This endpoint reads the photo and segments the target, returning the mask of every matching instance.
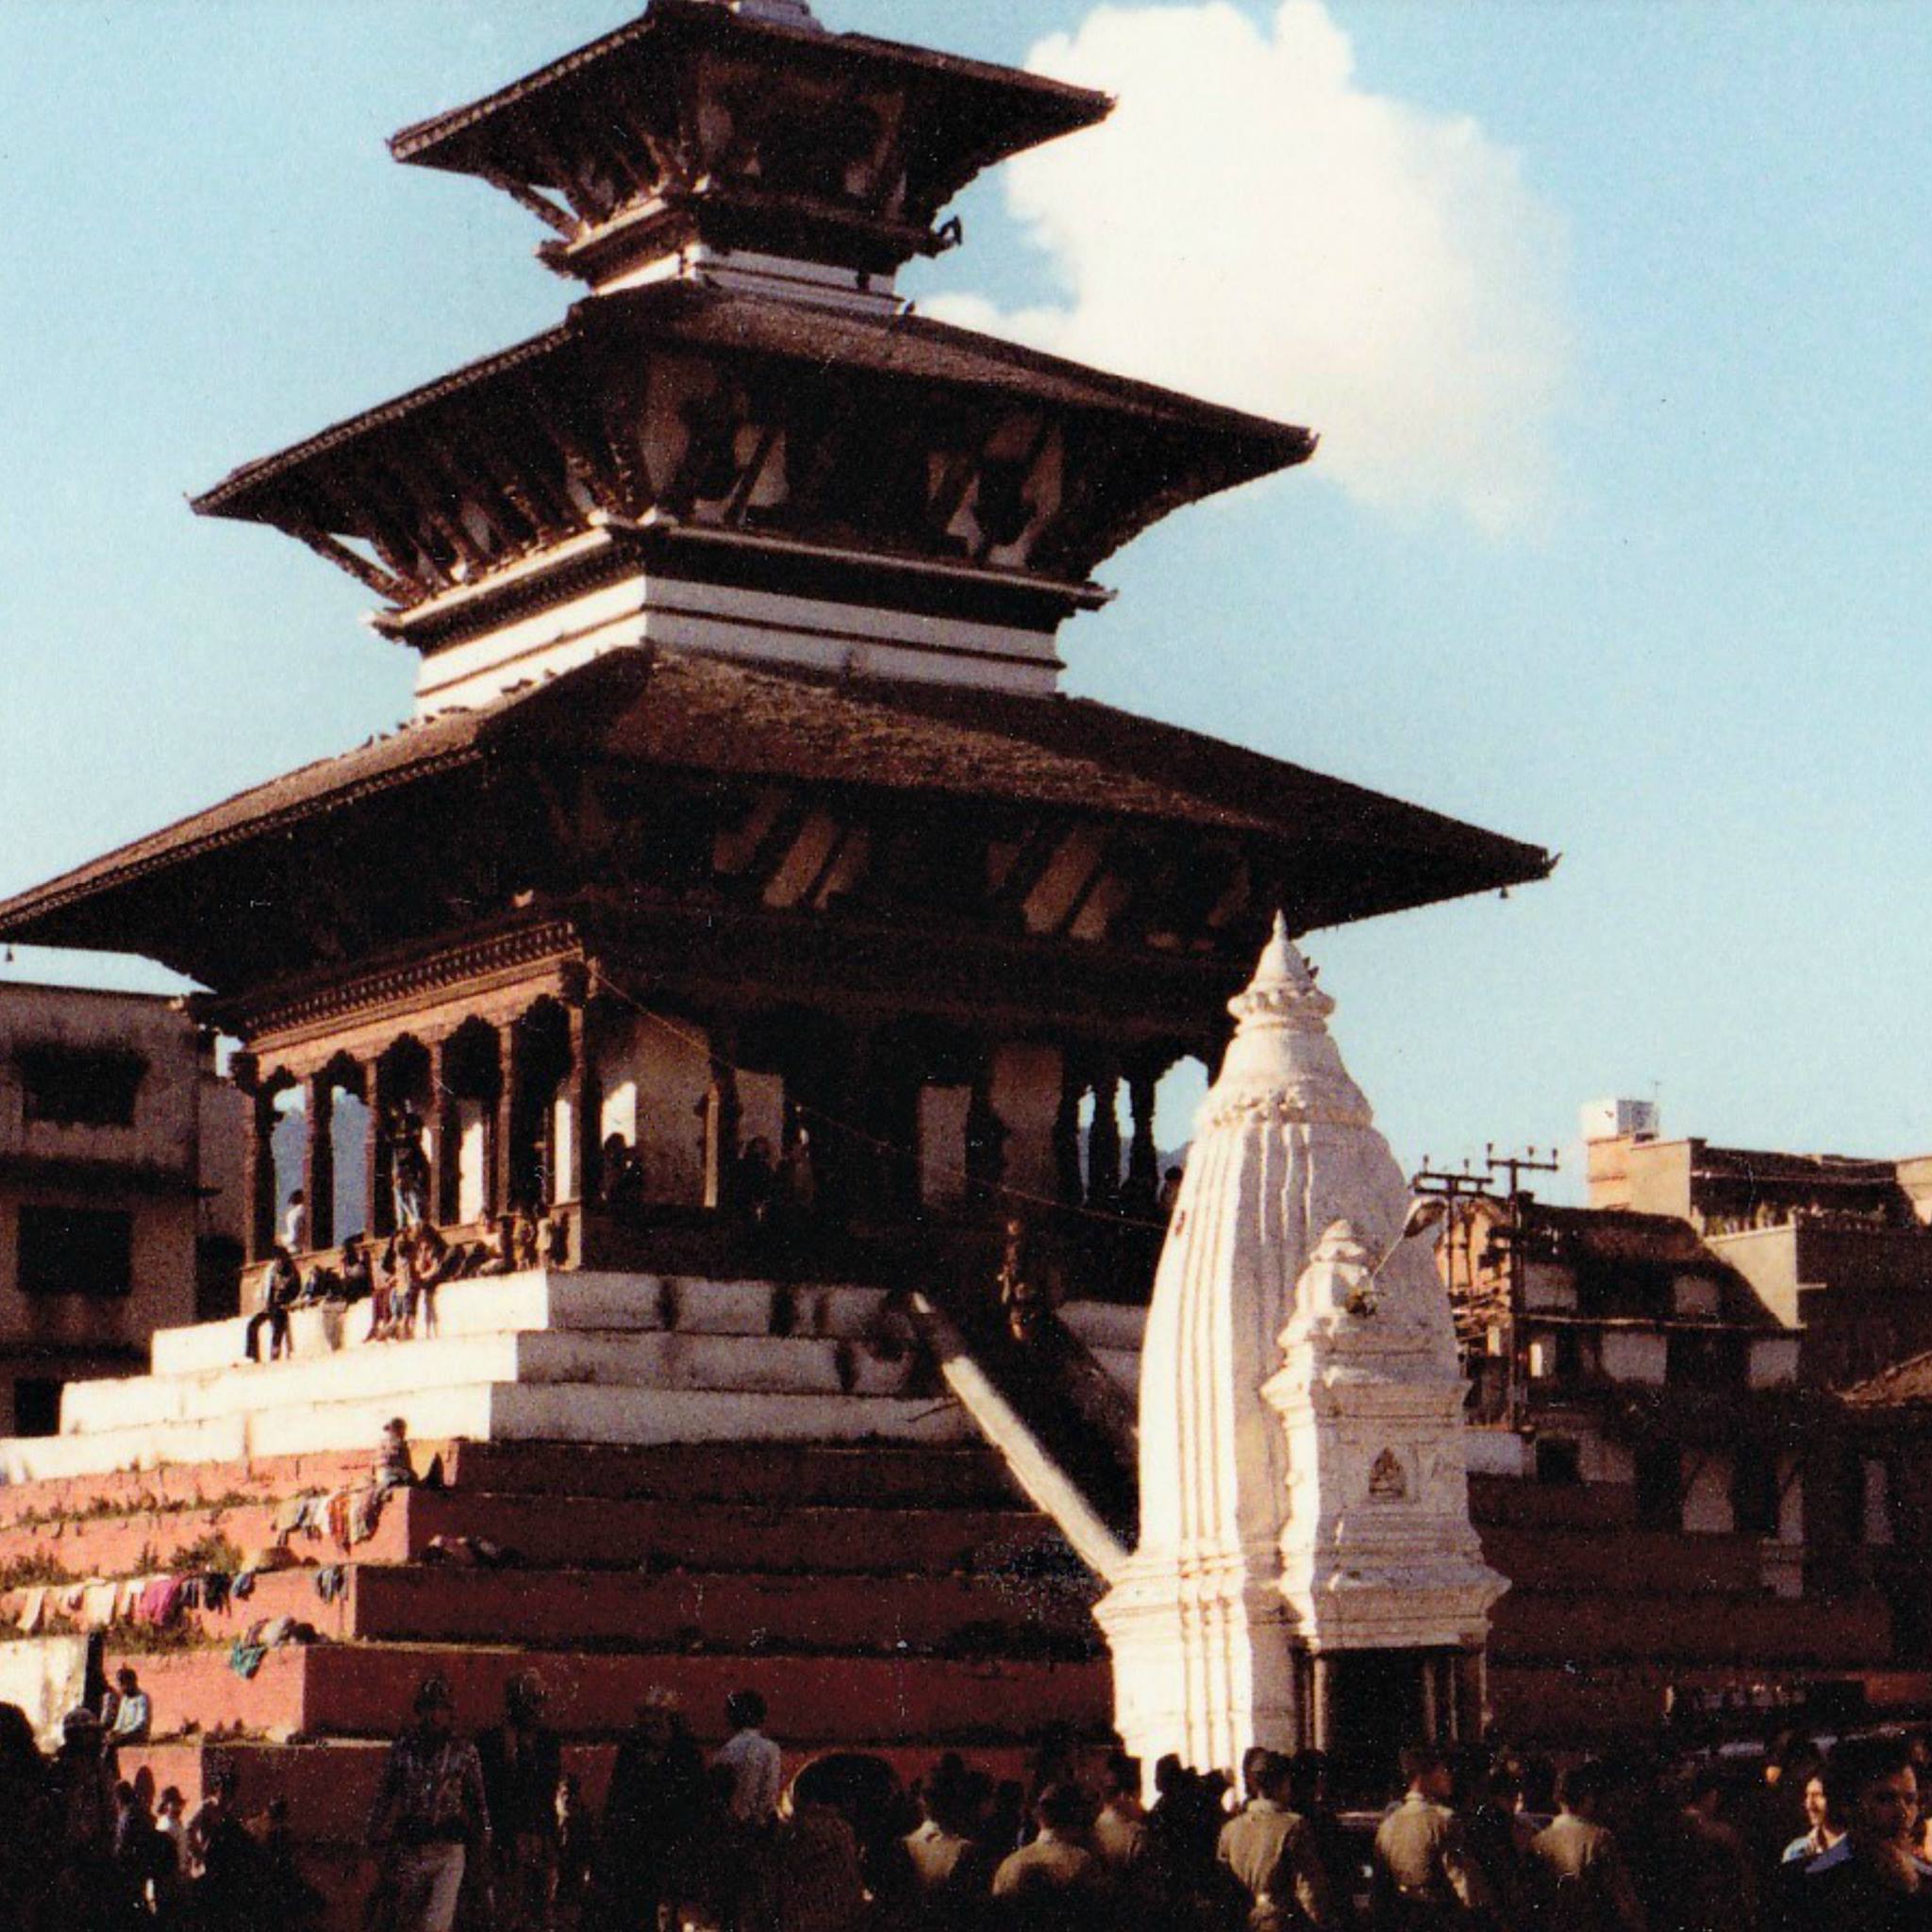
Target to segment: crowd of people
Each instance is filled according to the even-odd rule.
[[[300,1932],[321,1924],[325,1900],[303,1872],[285,1799],[274,1798],[256,1815],[243,1814],[233,1770],[215,1771],[192,1813],[178,1787],[158,1789],[144,1767],[123,1777],[121,1753],[144,1740],[148,1703],[129,1670],[106,1701],[107,1717],[82,1705],[65,1714],[57,1749],[43,1756],[20,1707],[0,1703],[0,1810],[8,1827],[0,1834],[0,1932],[126,1932],[126,1928],[201,1928],[201,1932],[251,1932],[267,1925]]]
[[[568,1767],[541,1678],[525,1673],[507,1685],[501,1720],[471,1739],[458,1734],[449,1685],[428,1678],[385,1759],[367,1828],[359,1918],[369,1932],[1888,1932],[1932,1926],[1932,1865],[1918,1797],[1932,1759],[1923,1738],[1854,1736],[1825,1754],[1789,1738],[1760,1759],[1707,1756],[1676,1766],[1652,1755],[1552,1765],[1479,1746],[1417,1746],[1403,1754],[1404,1792],[1377,1815],[1338,1808],[1324,1755],[1250,1750],[1236,1779],[1161,1759],[1143,1805],[1140,1761],[1114,1751],[1095,1778],[1064,1726],[1042,1731],[1020,1778],[1001,1781],[949,1752],[908,1790],[882,1758],[853,1752],[816,1757],[787,1782],[760,1695],[743,1690],[725,1702],[726,1741],[707,1757],[673,1692],[650,1691],[617,1748],[601,1813]],[[130,1670],[99,1709],[71,1710],[46,1757],[17,1707],[0,1708],[0,1932],[112,1932],[135,1926],[213,1932],[320,1925],[326,1910],[281,1796],[248,1810],[233,1766],[214,1768],[193,1810],[142,1770],[123,1777],[121,1753],[145,1740],[150,1707]]]
[[[881,1759],[852,1753],[818,1757],[785,1785],[761,1699],[745,1691],[728,1702],[729,1740],[706,1761],[673,1695],[653,1692],[619,1750],[602,1819],[591,1818],[543,1720],[541,1687],[527,1678],[511,1685],[503,1724],[467,1746],[455,1738],[445,1687],[425,1685],[414,1728],[394,1748],[370,1840],[386,1863],[388,1923],[398,1932],[448,1932],[470,1922],[514,1932],[1096,1932],[1118,1926],[1181,1932],[1874,1932],[1932,1924],[1932,1877],[1916,1795],[1929,1758],[1921,1740],[1853,1738],[1824,1757],[1799,1739],[1755,1761],[1710,1757],[1675,1767],[1647,1757],[1552,1767],[1477,1746],[1405,1752],[1403,1794],[1378,1816],[1339,1810],[1324,1754],[1251,1751],[1235,1781],[1162,1758],[1143,1807],[1140,1761],[1113,1752],[1096,1781],[1084,1779],[1072,1734],[1053,1726],[1039,1739],[1024,1778],[1001,1782],[948,1753],[908,1790]]]

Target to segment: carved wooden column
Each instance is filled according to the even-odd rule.
[[[1317,1653],[1311,1660],[1314,1748],[1326,1753],[1333,1753],[1337,1743],[1335,1681],[1336,1668],[1335,1659],[1326,1654]]]
[[[273,1141],[275,1114],[273,1094],[262,1091],[258,1081],[258,1063],[254,1055],[237,1054],[231,1065],[231,1077],[250,1102],[246,1154],[243,1172],[243,1222],[247,1257],[252,1262],[267,1259],[275,1244],[276,1202]]]
[[[491,1139],[491,1211],[498,1215],[511,1210],[515,1177],[515,1141],[521,1098],[521,1057],[518,1051],[517,1024],[513,1019],[499,1028],[499,1080],[493,1129]]]
[[[563,1089],[569,1107],[571,1129],[566,1157],[556,1178],[557,1202],[589,1205],[597,1195],[601,1152],[600,1130],[602,1101],[596,1060],[596,1041],[591,1009],[588,1002],[568,1008],[570,1063]]]
[[[1138,1213],[1151,1213],[1159,1191],[1158,1159],[1155,1130],[1156,1092],[1158,1074],[1155,1064],[1142,1057],[1128,1072],[1128,1088],[1132,1124],[1124,1195]]]
[[[711,1083],[704,1106],[705,1201],[708,1208],[725,1210],[734,1206],[733,1189],[740,1124],[740,1102],[734,1070],[728,1056],[734,1038],[722,1026],[714,1029]]]
[[[1088,1203],[1094,1208],[1112,1208],[1119,1198],[1122,1148],[1117,1111],[1119,1075],[1110,1060],[1103,1060],[1093,1079],[1094,1109],[1088,1143]]]
[[[458,1222],[459,1212],[460,1122],[457,1103],[448,1082],[447,1039],[432,1041],[428,1046],[430,1089],[428,1124],[430,1137],[431,1190],[428,1212],[431,1221],[445,1227]]]
[[[309,1249],[319,1251],[333,1247],[335,1240],[334,1210],[335,1176],[332,1127],[335,1077],[325,1071],[311,1075],[305,1086],[308,1129],[303,1170]]]
[[[366,1231],[372,1240],[385,1238],[395,1231],[393,1196],[391,1185],[391,1168],[379,1060],[372,1058],[361,1064],[365,1110],[364,1178]]]
[[[1487,1701],[1487,1656],[1482,1648],[1467,1647],[1457,1653],[1453,1660],[1453,1680],[1459,1736],[1465,1739],[1480,1739],[1484,1731]]]
[[[1085,1083],[1084,1074],[1072,1052],[1064,1053],[1060,1100],[1052,1133],[1052,1141],[1059,1200],[1070,1206],[1081,1205],[1085,1193],[1081,1170],[1078,1133],[1080,1102]]]

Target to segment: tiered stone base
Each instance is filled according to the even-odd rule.
[[[385,1742],[406,1721],[416,1684],[432,1671],[450,1680],[465,1727],[494,1723],[512,1674],[537,1669],[589,1796],[600,1802],[616,1740],[653,1686],[677,1691],[702,1741],[721,1739],[727,1692],[758,1688],[791,1762],[830,1747],[878,1752],[910,1774],[954,1745],[998,1772],[1013,1771],[1037,1727],[1058,1718],[1099,1741],[1110,1724],[1111,1680],[1089,1608],[1099,1589],[1046,1519],[1026,1505],[944,1386],[898,1306],[874,1290],[575,1273],[457,1284],[443,1291],[435,1338],[386,1343],[367,1340],[367,1310],[297,1313],[291,1359],[248,1364],[242,1323],[215,1324],[158,1336],[151,1376],[71,1388],[59,1437],[0,1443],[0,1562],[21,1584],[225,1569],[271,1545],[290,1500],[365,1482],[385,1420],[407,1418],[419,1471],[439,1458],[444,1486],[398,1491],[353,1549],[301,1529],[287,1543],[299,1567],[260,1573],[245,1600],[185,1611],[161,1634],[117,1621],[105,1631],[107,1670],[131,1663],[154,1698],[156,1741],[135,1759],[193,1799],[215,1759],[238,1766],[245,1809],[286,1794],[318,1876],[352,1913],[356,1852]],[[251,1677],[230,1667],[234,1639],[279,1616],[313,1624],[321,1641],[271,1649]],[[36,1599],[43,1629],[66,1623],[58,1586]],[[322,1569],[341,1569],[340,1595],[319,1593]],[[20,1587],[0,1601],[16,1617],[30,1600]]]
[[[248,1362],[243,1321],[158,1333],[149,1376],[71,1385],[64,1394],[60,1436],[0,1442],[0,1476],[14,1481],[374,1445],[390,1415],[403,1414],[415,1437],[622,1443],[724,1441],[964,1440],[971,1425],[941,1395],[908,1324],[879,1290],[690,1280],[657,1275],[541,1273],[452,1284],[441,1292],[435,1336],[398,1343],[368,1341],[369,1307],[295,1312],[292,1359]]]
[[[1108,1726],[1111,1684],[1088,1611],[1093,1589],[1045,1520],[1014,1500],[991,1454],[973,1445],[775,1443],[625,1447],[458,1442],[420,1443],[441,1458],[447,1487],[398,1493],[367,1541],[347,1552],[299,1531],[289,1546],[303,1567],[260,1574],[245,1602],[188,1613],[161,1637],[117,1624],[107,1632],[106,1667],[134,1666],[153,1698],[157,1741],[129,1760],[194,1798],[216,1761],[240,1770],[245,1809],[286,1794],[313,1868],[352,1923],[358,1841],[386,1740],[404,1723],[416,1684],[432,1671],[448,1678],[466,1727],[495,1721],[510,1675],[533,1668],[544,1678],[572,1768],[600,1803],[617,1737],[647,1689],[677,1691],[701,1740],[718,1741],[728,1691],[759,1689],[791,1763],[833,1747],[877,1752],[910,1774],[954,1745],[998,1773],[1013,1772],[1038,1725],[1060,1718],[1098,1740]],[[312,1456],[25,1484],[0,1492],[0,1564],[85,1575],[146,1574],[184,1557],[199,1567],[218,1538],[238,1549],[265,1544],[283,1501],[354,1477],[363,1458]],[[229,1643],[251,1624],[283,1614],[314,1624],[324,1641],[272,1650],[250,1678],[230,1668]],[[486,1539],[513,1555],[500,1569],[439,1560],[461,1538]],[[325,1604],[316,1590],[317,1564],[344,1565],[344,1592]]]

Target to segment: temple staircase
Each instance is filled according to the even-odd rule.
[[[106,1672],[132,1665],[154,1699],[155,1740],[128,1759],[194,1799],[217,1762],[240,1771],[244,1811],[286,1795],[319,1883],[343,1899],[382,1754],[425,1674],[448,1678],[466,1727],[495,1721],[510,1676],[536,1669],[588,1796],[599,1802],[618,1737],[647,1690],[674,1690],[705,1743],[721,1739],[726,1693],[759,1689],[791,1765],[825,1749],[871,1751],[910,1774],[950,1746],[1008,1775],[1042,1723],[1063,1719],[1098,1747],[1111,1722],[1110,1674],[1090,1611],[1100,1584],[952,1391],[924,1318],[903,1297],[862,1287],[539,1272],[445,1288],[434,1338],[372,1341],[366,1308],[297,1310],[291,1357],[252,1364],[238,1321],[158,1334],[149,1376],[70,1387],[58,1436],[0,1443],[0,1613],[39,1637],[94,1630]],[[375,1446],[391,1415],[407,1419],[418,1472],[436,1478],[366,1507]],[[1130,1373],[1121,1309],[1064,1310],[1090,1372]],[[182,1590],[161,1624],[144,1620],[152,1585],[213,1575],[225,1584]]]

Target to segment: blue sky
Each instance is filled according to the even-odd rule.
[[[1404,1161],[1573,1137],[1578,1102],[1660,1089],[1666,1129],[1746,1143],[1882,1153],[1932,1148],[1932,1093],[1920,1073],[1932,763],[1924,754],[1932,193],[1932,11],[1912,5],[1384,4],[1329,9],[1353,49],[1353,88],[1507,160],[1541,227],[1523,271],[1559,312],[1565,366],[1524,421],[1500,409],[1423,447],[1433,472],[1527,433],[1548,463],[1535,514],[1498,530],[1441,489],[1391,506],[1354,489],[1335,441],[1307,471],[1173,519],[1106,566],[1119,602],[1065,634],[1073,687],[1561,849],[1549,884],[1315,938],[1343,1050]],[[0,12],[0,181],[9,223],[0,308],[0,744],[7,826],[0,892],[19,889],[279,770],[353,745],[407,710],[409,661],[356,623],[366,593],[273,532],[192,519],[183,500],[239,462],[555,320],[570,291],[531,259],[535,225],[479,185],[391,164],[382,142],[397,125],[495,86],[624,17],[608,0],[347,0],[321,9],[282,0],[11,0]],[[1067,263],[1030,244],[995,177],[965,197],[968,247],[919,275],[916,293],[969,292],[1009,311],[1071,300]],[[826,23],[1017,61],[1091,8],[822,0]],[[1218,232],[1206,223],[1146,262],[1149,299],[1183,305]],[[1230,199],[1237,227],[1308,184],[1256,178]],[[1225,260],[1203,281],[1202,341],[1230,308]],[[24,953],[12,974],[76,977],[73,961]],[[1180,70],[1172,81],[1210,123],[1220,104]],[[1267,292],[1292,335],[1294,291]],[[1266,36],[1273,8],[1238,8]]]

